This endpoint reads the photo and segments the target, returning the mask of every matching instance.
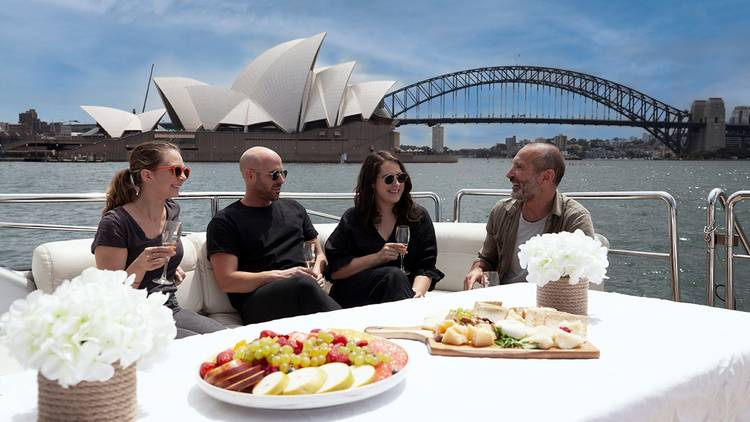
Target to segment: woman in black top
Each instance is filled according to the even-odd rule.
[[[344,308],[424,296],[445,275],[436,268],[437,249],[434,227],[427,211],[414,203],[410,195],[412,184],[402,162],[388,152],[381,151],[370,154],[363,162],[355,192],[355,206],[347,210],[326,244],[326,256],[328,260],[327,276],[333,283],[330,294]],[[408,225],[410,230],[408,246],[396,243],[395,234],[397,225]],[[400,253],[405,253],[404,266],[408,274],[401,271],[399,257]]]
[[[165,305],[172,309],[177,328],[177,338],[220,330],[225,327],[216,321],[179,306],[174,293],[186,274],[178,267],[183,255],[182,241],[178,240],[176,250],[162,246],[161,233],[166,222],[179,220],[180,207],[171,198],[179,195],[180,188],[189,175],[190,169],[185,167],[177,146],[170,143],[152,142],[139,145],[131,151],[129,167],[116,173],[107,191],[107,202],[91,248],[98,268],[110,270],[123,270],[135,275],[133,288],[146,288],[149,294],[157,290],[168,294],[169,298]],[[168,259],[167,278],[175,281],[173,285],[160,285],[152,281],[158,279]]]

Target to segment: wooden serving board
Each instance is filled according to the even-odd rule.
[[[457,346],[444,344],[435,341],[433,331],[420,327],[383,327],[375,326],[364,329],[366,333],[389,339],[404,339],[420,341],[426,344],[430,354],[442,356],[500,358],[531,359],[599,359],[600,351],[588,341],[580,348],[572,349],[550,349],[546,350],[536,349],[522,349],[502,348],[498,346],[476,347],[467,345]]]

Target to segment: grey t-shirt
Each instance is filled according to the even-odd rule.
[[[523,244],[535,235],[542,234],[546,223],[549,217],[549,214],[543,218],[535,222],[530,222],[524,219],[522,212],[519,221],[515,245],[512,262],[501,283],[502,284],[507,284],[520,282],[524,282],[528,273],[526,270],[521,268],[518,256],[519,246]]]

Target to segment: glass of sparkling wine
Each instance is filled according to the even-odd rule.
[[[399,225],[396,229],[395,238],[396,236],[396,242],[404,245],[408,246],[409,239],[410,235],[409,226],[407,225]],[[404,258],[404,254],[399,254],[400,260],[400,268],[405,274],[409,274],[404,268],[404,264],[403,262]]]
[[[178,241],[181,234],[182,223],[178,221],[166,221],[164,228],[161,235],[162,242],[162,246],[172,248],[170,249],[176,250]],[[161,277],[153,280],[154,283],[164,285],[174,284],[172,280],[167,279],[166,275],[169,262],[169,257],[165,263]]]
[[[313,269],[316,259],[316,250],[314,241],[304,242],[303,246],[304,260],[308,269]]]

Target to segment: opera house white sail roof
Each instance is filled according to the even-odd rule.
[[[241,127],[274,125],[284,132],[291,133],[302,131],[308,123],[320,122],[328,127],[340,125],[346,117],[361,115],[362,119],[369,119],[395,81],[378,81],[349,84],[356,62],[352,61],[328,67],[314,68],[325,34],[321,33],[308,38],[287,41],[261,53],[242,70],[230,88],[212,86],[189,77],[154,77],[153,81],[166,108],[138,115],[107,107],[82,106],[111,137],[120,137],[125,131],[136,130],[147,131],[153,129],[166,112],[177,128],[192,131],[201,129],[211,131],[216,130],[223,125]],[[158,118],[149,125],[158,113]]]
[[[166,112],[166,109],[158,109],[139,114],[133,114],[126,111],[110,107],[92,106],[81,105],[81,108],[88,113],[107,134],[112,137],[117,138],[121,137],[123,133],[132,131],[137,132],[141,132],[153,130]]]

